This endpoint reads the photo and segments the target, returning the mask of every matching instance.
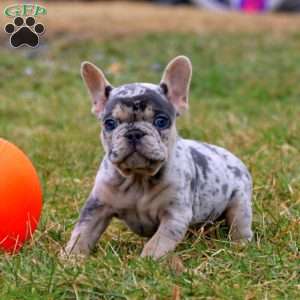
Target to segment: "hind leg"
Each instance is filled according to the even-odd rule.
[[[237,192],[234,196],[230,201],[229,205],[225,212],[226,221],[230,229],[230,236],[233,241],[251,241],[253,234],[251,229],[252,219],[251,196],[251,192],[250,194],[241,192]]]

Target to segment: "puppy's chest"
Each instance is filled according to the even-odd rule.
[[[159,222],[159,217],[156,213],[152,214],[151,214],[151,210],[145,211],[147,210],[141,211],[137,209],[118,209],[120,210],[116,210],[115,216],[120,219],[123,220],[132,231],[141,236],[147,237],[151,237],[156,231],[159,225],[160,221]]]
[[[125,222],[131,230],[140,235],[149,237],[153,235],[159,226],[161,216],[162,216],[168,206],[168,195],[170,192],[168,184],[163,184],[152,186],[147,183],[143,184],[139,182],[133,182],[127,186],[123,184],[119,188],[111,190],[111,196],[109,201],[110,206],[113,208],[115,216]]]

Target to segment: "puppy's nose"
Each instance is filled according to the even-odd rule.
[[[129,143],[136,144],[145,134],[144,132],[138,129],[132,129],[128,131],[125,135],[125,136],[127,139]]]

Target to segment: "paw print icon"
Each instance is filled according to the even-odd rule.
[[[33,48],[39,46],[39,36],[43,34],[45,30],[44,24],[38,23],[36,24],[34,17],[28,16],[25,21],[22,17],[16,17],[12,23],[7,23],[4,29],[6,33],[10,34],[10,43],[12,47],[17,48],[24,45],[28,46]]]

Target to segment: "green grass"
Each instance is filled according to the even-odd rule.
[[[44,202],[42,219],[33,239],[16,256],[0,255],[0,299],[180,299],[174,294],[179,291],[183,299],[298,299],[300,292],[300,137],[300,54],[299,49],[300,35],[273,36],[259,35],[187,35],[165,34],[123,39],[117,41],[62,43],[49,42],[48,47],[37,51],[0,49],[0,135],[21,147],[34,162],[43,184]],[[255,241],[244,248],[231,244],[226,237],[226,230],[219,224],[209,229],[209,234],[203,234],[201,229],[192,231],[174,253],[158,262],[138,257],[146,240],[132,234],[119,221],[114,221],[102,238],[96,251],[84,262],[60,262],[58,254],[68,238],[79,211],[92,186],[95,174],[103,153],[99,143],[99,125],[90,112],[90,103],[79,74],[79,65],[82,60],[90,60],[102,67],[114,85],[135,81],[159,82],[163,66],[178,53],[188,55],[193,61],[194,71],[190,99],[190,113],[178,121],[179,132],[185,137],[202,140],[225,147],[239,156],[249,167],[254,177],[254,195],[253,200]]]

